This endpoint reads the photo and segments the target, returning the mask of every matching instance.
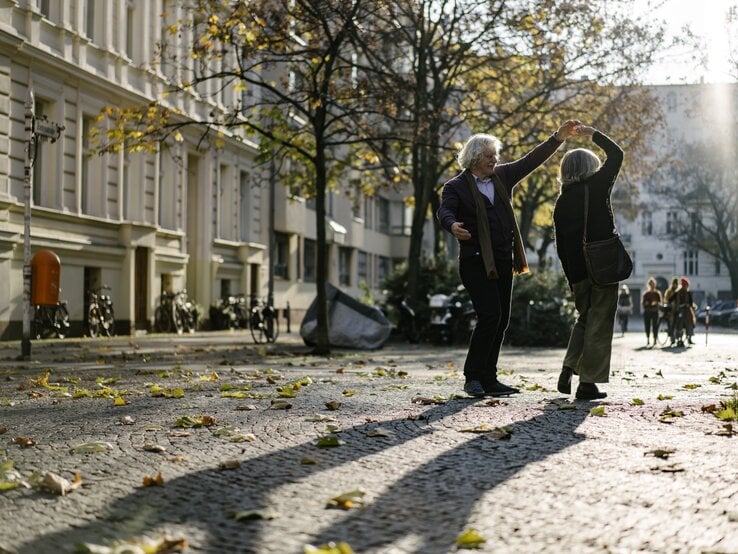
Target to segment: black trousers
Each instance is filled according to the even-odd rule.
[[[481,254],[460,259],[459,271],[462,282],[469,294],[477,315],[477,324],[471,337],[464,367],[465,380],[478,380],[484,383],[492,382],[496,379],[499,354],[509,322],[513,278],[512,271],[512,256],[503,258],[494,257],[499,279],[493,280],[487,278]]]
[[[657,332],[659,319],[659,315],[658,311],[643,310],[643,316],[647,338],[650,337],[651,331],[655,341],[657,338]]]

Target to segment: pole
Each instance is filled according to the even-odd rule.
[[[25,106],[25,127],[26,135],[24,199],[25,203],[24,220],[24,254],[23,277],[23,336],[21,344],[21,358],[28,361],[31,356],[31,252],[30,237],[33,165],[35,151],[35,141],[33,128],[34,120],[34,100],[33,91],[29,88]]]
[[[268,275],[268,288],[267,305],[272,308],[274,304],[274,266],[276,261],[275,250],[276,243],[275,232],[275,167],[273,157],[269,166],[269,181],[270,185],[269,196],[269,227],[268,246],[269,252]]]

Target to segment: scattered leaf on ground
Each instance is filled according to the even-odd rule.
[[[74,446],[70,448],[70,452],[74,454],[83,454],[96,453],[103,452],[107,450],[111,450],[114,448],[112,444],[108,442],[100,441],[91,441],[93,442],[82,443]]]
[[[79,473],[76,473],[73,482],[63,477],[51,472],[46,472],[38,482],[38,487],[43,490],[63,496],[73,491],[80,486],[82,482]]]
[[[339,409],[341,405],[340,401],[333,400],[325,403],[326,408],[331,411],[335,411]]]
[[[376,436],[384,437],[388,437],[396,434],[392,431],[381,427],[377,427],[367,432],[367,436],[372,437],[378,437]]]
[[[590,409],[590,414],[591,416],[595,416],[602,417],[606,415],[605,410],[605,406],[595,406]]]
[[[673,399],[673,396],[669,395],[667,395],[659,394],[657,398],[659,400],[668,400]]]
[[[631,401],[631,405],[635,405],[638,406],[643,405],[645,404],[643,400],[639,398],[633,398]]]
[[[459,548],[466,549],[473,549],[480,548],[482,544],[486,542],[486,539],[479,534],[475,529],[467,529],[456,538],[456,543]]]
[[[360,489],[356,489],[342,494],[332,498],[327,502],[326,507],[329,508],[334,508],[347,510],[363,504],[363,500],[362,500],[366,493]]]
[[[307,457],[303,457],[300,461],[300,464],[305,465],[313,465],[318,463],[317,461],[311,458]]]
[[[292,404],[286,400],[276,399],[272,399],[270,409],[277,410],[286,410],[292,408]]]
[[[159,471],[156,476],[152,477],[147,475],[144,476],[142,486],[145,487],[160,486],[164,486],[164,479]]]
[[[33,447],[37,444],[34,439],[33,439],[29,437],[16,437],[13,439],[13,443],[14,442],[23,448]]]
[[[188,428],[210,427],[216,423],[216,421],[214,417],[206,415],[201,416],[185,416],[178,418],[175,424],[177,427]]]
[[[275,519],[280,516],[277,512],[266,510],[245,510],[241,511],[230,511],[231,514],[236,521],[263,520],[270,520]]]
[[[692,390],[701,387],[701,385],[699,384],[687,384],[683,385],[684,390],[685,389]]]
[[[339,439],[334,435],[326,435],[318,438],[315,445],[322,448],[327,447],[336,447],[340,446],[345,443]]]
[[[337,543],[331,542],[319,546],[305,545],[303,549],[304,554],[354,554],[353,550],[348,543],[344,542]]]
[[[655,449],[644,453],[644,457],[649,455],[663,459],[668,459],[671,454],[675,453],[675,449]]]
[[[143,449],[145,451],[157,453],[163,453],[167,450],[166,449],[165,447],[157,444],[144,444]]]
[[[230,459],[222,462],[218,464],[218,470],[227,470],[238,469],[241,465],[240,461],[235,459]]]

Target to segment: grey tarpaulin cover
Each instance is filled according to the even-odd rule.
[[[333,346],[367,349],[374,349],[381,348],[390,335],[391,329],[390,323],[379,309],[362,303],[331,285],[327,283],[326,288],[329,344]],[[317,297],[309,307],[301,324],[300,334],[306,344],[311,345],[317,343]]]

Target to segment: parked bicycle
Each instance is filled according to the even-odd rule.
[[[250,312],[244,295],[240,294],[229,296],[219,299],[217,303],[210,307],[210,320],[211,324],[214,329],[236,329],[241,328],[245,329],[249,327]]]
[[[256,298],[252,298],[250,314],[249,325],[253,340],[258,344],[269,342],[275,342],[279,334],[279,326],[277,310],[271,305],[263,302]]]
[[[196,315],[192,304],[188,299],[186,289],[178,292],[163,292],[160,299],[160,303],[155,312],[155,324],[157,331],[166,333],[173,332],[179,334],[183,334],[184,332],[193,333],[196,327]]]
[[[109,337],[115,334],[114,328],[115,324],[114,315],[114,310],[111,296],[102,292],[111,290],[109,286],[105,285],[93,290],[88,290],[87,328],[88,336],[92,338],[99,336],[103,334]]]
[[[66,307],[66,301],[61,301],[56,304],[48,305],[34,305],[34,314],[33,325],[34,333],[37,339],[57,337],[56,338],[62,339],[67,336],[70,325],[70,321],[68,311]]]

